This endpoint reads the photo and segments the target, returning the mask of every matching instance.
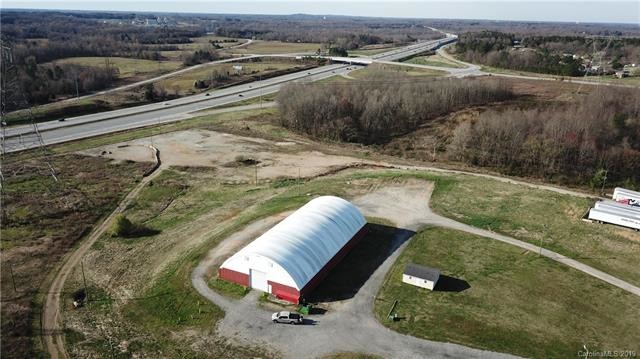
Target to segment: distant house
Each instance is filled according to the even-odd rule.
[[[409,263],[405,268],[403,275],[403,282],[431,290],[433,290],[438,280],[440,275],[440,271],[434,268],[426,267]]]

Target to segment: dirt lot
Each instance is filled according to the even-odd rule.
[[[347,165],[357,161],[352,157],[329,155],[309,149],[306,145],[298,142],[277,142],[255,138],[251,138],[205,130],[196,129],[171,133],[95,148],[81,153],[97,157],[101,156],[118,160],[130,160],[138,162],[153,161],[148,146],[152,145],[159,148],[162,164],[170,166],[215,167],[219,177],[231,181],[254,181],[257,174],[259,180],[272,180],[281,177],[306,177],[316,175],[333,167]]]

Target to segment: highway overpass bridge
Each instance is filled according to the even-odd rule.
[[[374,62],[385,62],[394,61],[436,49],[456,40],[452,36],[441,39],[420,42],[404,47],[395,49],[369,57],[327,57],[334,63],[313,69],[231,87],[206,93],[189,96],[165,102],[156,103],[77,117],[69,118],[62,122],[50,121],[38,124],[36,128],[45,144],[53,144],[146,126],[180,120],[190,117],[189,113],[261,96],[279,91],[280,87],[286,83],[300,81],[316,81],[333,76],[347,73],[356,67],[369,65]],[[4,127],[3,152],[14,152],[38,147],[37,141],[28,141],[29,136],[34,136],[34,126]]]

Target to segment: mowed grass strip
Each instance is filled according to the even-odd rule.
[[[460,63],[455,62],[448,59],[438,54],[434,54],[436,55],[420,56],[414,57],[403,62],[424,65],[443,67],[454,68],[465,68],[466,66]]]
[[[392,329],[413,336],[535,358],[574,358],[585,344],[590,350],[640,350],[638,338],[640,331],[640,298],[582,273],[547,259],[497,241],[442,228],[428,228],[414,236],[389,273],[375,303],[375,314],[382,323]],[[450,291],[431,291],[401,282],[402,274],[407,262],[439,268],[443,274],[468,283],[469,288],[460,292]],[[400,301],[395,310],[402,319],[394,322],[385,318],[395,299]]]

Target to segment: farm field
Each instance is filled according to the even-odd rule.
[[[250,44],[243,47],[227,50],[234,54],[268,54],[291,53],[315,53],[321,46],[321,44],[313,43],[293,43],[274,41],[269,41],[255,40]]]
[[[128,80],[132,82],[174,71],[183,67],[182,61],[157,61],[140,59],[116,57],[74,57],[54,61],[54,63],[69,63],[86,66],[98,67],[102,67],[106,66],[104,61],[109,60],[110,66],[118,69],[117,75],[119,80]]]
[[[294,69],[297,67],[303,68],[305,64],[301,62],[289,61],[273,61],[268,60],[259,62],[250,62],[215,64],[206,66],[158,81],[156,84],[174,93],[184,95],[199,92],[200,90],[194,88],[194,81],[201,80],[207,81],[212,77],[216,82],[216,77],[221,76],[229,77],[219,83],[229,82],[231,83],[246,80],[252,76],[267,75],[276,71]],[[236,70],[233,66],[241,66],[243,70]]]

